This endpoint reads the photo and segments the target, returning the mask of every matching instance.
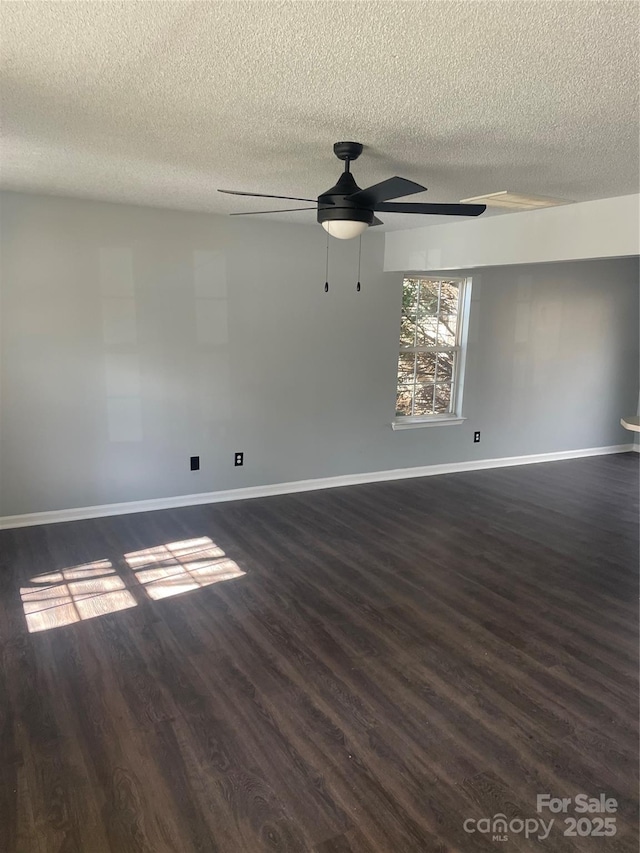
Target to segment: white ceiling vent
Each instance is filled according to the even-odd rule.
[[[478,203],[485,204],[489,207],[502,208],[516,210],[530,210],[562,205],[572,203],[567,200],[554,198],[521,194],[507,191],[501,191],[470,198],[462,199],[460,203]]]

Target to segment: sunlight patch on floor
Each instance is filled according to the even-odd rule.
[[[100,561],[69,567],[57,572],[39,575],[31,579],[32,586],[24,587],[20,590],[28,631],[32,633],[66,625],[136,606],[136,601],[108,560]]]
[[[29,633],[33,633],[67,625],[137,606],[136,599],[110,561],[106,559],[65,568],[59,571],[41,574],[31,579],[29,586],[19,589]],[[125,554],[124,558],[135,578],[152,600],[159,600],[243,576],[245,572],[207,536],[164,544]],[[129,587],[135,584],[133,580],[128,580]]]
[[[124,555],[126,562],[134,572],[137,579],[144,587],[150,598],[156,600],[176,595],[223,581],[234,579],[245,574],[234,561],[228,558],[223,550],[208,537],[201,537],[161,545]]]

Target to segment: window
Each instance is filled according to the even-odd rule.
[[[403,292],[397,382],[396,417],[393,428],[461,422],[462,391],[467,321],[471,284],[471,280],[406,276],[403,283]]]

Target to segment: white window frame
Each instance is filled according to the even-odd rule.
[[[452,383],[452,390],[454,402],[451,412],[444,414],[402,416],[394,418],[391,424],[393,430],[401,430],[427,427],[461,425],[466,419],[462,414],[463,397],[471,303],[472,279],[469,277],[461,278],[454,276],[449,277],[445,275],[429,275],[422,273],[408,273],[404,274],[402,287],[406,278],[413,278],[435,280],[458,281],[461,287],[457,328],[457,342],[455,346],[447,347],[436,346],[430,347],[421,347],[417,350],[426,352],[448,350],[457,352],[456,367]],[[407,351],[416,351],[416,348],[407,348]],[[398,353],[402,352],[403,347],[399,346]],[[397,383],[394,391],[397,393]]]

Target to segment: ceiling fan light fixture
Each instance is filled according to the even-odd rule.
[[[350,239],[360,236],[368,227],[368,222],[344,219],[322,221],[322,227],[328,232],[330,236],[343,240]]]
[[[398,202],[394,200],[426,191],[426,187],[411,180],[395,176],[363,189],[358,186],[350,170],[351,162],[356,161],[363,151],[363,144],[351,141],[334,143],[334,153],[344,164],[344,170],[336,184],[317,197],[317,220],[328,234],[338,239],[352,239],[361,235],[367,227],[383,225],[382,221],[376,216],[376,212],[452,216],[478,216],[485,212],[486,204],[459,204]],[[219,190],[232,195],[249,196],[311,202],[313,199],[231,190]],[[232,215],[271,214],[279,211],[247,211],[246,214],[236,212]]]

